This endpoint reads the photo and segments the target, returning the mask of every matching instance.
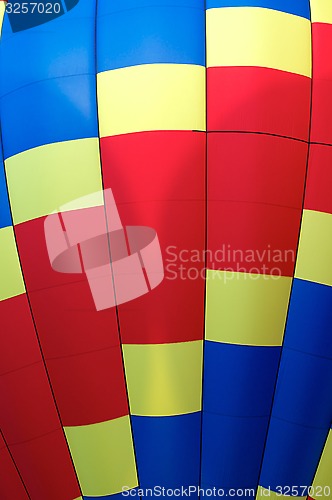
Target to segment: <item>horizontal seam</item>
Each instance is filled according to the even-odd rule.
[[[47,78],[41,80],[37,80],[33,82],[24,85],[4,94],[2,94],[0,98],[2,99],[8,96],[9,95],[14,94],[25,88],[41,83],[54,80],[58,80],[68,78],[72,78],[82,76],[90,76],[95,77],[95,73],[77,73],[79,74],[74,74],[59,76]]]

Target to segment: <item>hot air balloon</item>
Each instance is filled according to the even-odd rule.
[[[332,499],[332,190],[332,2],[328,0],[44,0],[0,3],[2,19],[1,47],[0,286],[0,500],[86,500],[142,497],[223,497]]]

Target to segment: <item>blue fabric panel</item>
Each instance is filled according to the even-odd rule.
[[[196,8],[204,10],[205,6],[204,0],[98,0],[98,7],[99,15],[103,15],[122,10],[127,10],[145,7],[160,7],[164,6],[169,7],[171,6],[175,8],[182,7],[192,8]]]
[[[64,15],[50,22],[13,34],[7,16],[5,16],[1,47],[1,80],[0,84],[3,144],[5,158],[34,147],[55,142],[88,137],[98,136],[96,100],[95,65],[95,2],[90,0],[80,0],[77,6]]]
[[[332,287],[312,282],[295,279],[293,285],[285,337],[284,346],[290,348],[303,351],[318,356],[332,358]]]
[[[325,358],[312,356],[305,353],[284,348],[283,350],[279,372],[278,376],[278,380],[272,413],[274,417],[293,422],[306,426],[327,429],[330,427],[332,419],[332,360]]]
[[[4,165],[2,159],[2,154],[0,151],[0,228],[11,226],[12,222],[10,210],[8,197],[7,188],[5,177]]]
[[[267,444],[265,451],[260,483],[265,488],[270,488],[275,492],[277,486],[311,486],[327,436],[328,429],[316,429],[297,425],[293,423],[273,418],[270,423]],[[310,413],[312,406],[306,410]]]
[[[98,72],[135,65],[154,63],[172,63],[205,65],[205,18],[204,11],[200,8],[193,8],[200,6],[200,2],[192,1],[192,8],[179,5],[174,2],[169,5],[161,5],[145,7],[139,7],[139,2],[136,8],[127,9],[123,8],[115,12],[104,14],[107,8],[102,5],[106,2],[113,4],[107,0],[100,0],[99,14],[98,23]]]
[[[280,347],[268,347],[237,345],[206,341],[205,348],[204,375],[204,400],[203,405],[204,411],[232,416],[245,416],[256,417],[269,415],[271,407],[281,349]]]
[[[291,14],[310,19],[310,7],[309,0],[207,0],[206,5],[207,9],[213,8],[228,7],[256,7],[267,8]]]
[[[240,418],[204,413],[203,418],[202,476],[202,486],[206,488],[214,486],[225,489],[253,488],[257,487],[269,417],[253,418]]]
[[[71,77],[46,80],[23,88],[13,93],[6,95],[2,100],[2,121],[4,152],[5,158],[35,147],[51,143],[98,136],[95,94],[96,96],[95,77],[87,75],[80,75]]]
[[[183,485],[198,484],[199,479],[201,412],[176,416],[158,417],[132,416],[132,422],[139,477],[141,487],[152,487],[159,485],[166,487],[179,487]]]
[[[130,496],[133,495],[134,491],[131,494],[128,492],[124,494],[120,493],[115,494],[111,495],[94,497],[88,496],[83,496],[83,500],[123,500],[127,498],[130,499],[136,498],[139,500],[139,495],[137,494],[137,488],[136,488],[132,490],[135,490],[136,490],[135,496]]]
[[[95,43],[94,37],[95,33],[95,4],[89,0],[80,0],[79,6],[55,22],[16,34],[13,36],[6,21],[4,23],[1,46],[1,96],[33,83],[48,79],[81,74],[95,74],[95,59],[94,55]]]

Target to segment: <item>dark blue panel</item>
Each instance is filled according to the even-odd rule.
[[[310,9],[309,0],[207,0],[207,9],[213,8],[226,7],[258,7],[267,8],[296,15],[302,17],[310,19]]]
[[[0,229],[4,227],[11,226],[12,224],[11,216],[10,211],[8,197],[6,182],[5,178],[4,165],[2,160],[2,156],[1,147],[0,148]]]
[[[6,158],[31,148],[50,143],[98,136],[96,109],[96,100],[95,77],[87,75],[48,80],[31,85],[5,96],[2,100],[2,118],[4,153]]]
[[[193,414],[165,417],[145,417],[133,416],[132,421],[140,486],[145,488],[160,485],[167,487],[179,487],[183,485],[198,484],[200,459],[200,434],[201,414],[198,412]]]
[[[1,54],[1,96],[26,85],[46,79],[64,76],[95,73],[95,59],[94,55],[95,45],[94,37],[95,25],[94,19],[95,9],[94,3],[89,0],[81,0],[79,6],[65,16],[53,23],[12,35],[8,21],[4,23]]]
[[[200,9],[181,7],[177,7],[173,4],[169,7],[161,6],[155,7],[137,8],[129,10],[123,10],[99,17],[98,24],[98,72],[135,65],[154,63],[176,63],[205,65],[205,18],[204,11]]]
[[[202,476],[202,487],[209,487],[214,486],[222,488],[257,488],[259,475],[269,417],[255,418],[240,418],[204,413],[203,418]]]
[[[300,485],[307,486],[311,485],[327,436],[328,429],[316,429],[297,425],[284,421],[272,418],[270,423],[267,444],[264,455],[264,459],[260,482],[260,485],[266,488],[270,487],[274,492],[277,486],[285,486]],[[309,413],[312,409],[312,405],[307,410]]]
[[[65,13],[62,2],[62,0],[39,0],[36,2],[33,0],[16,0],[12,2],[9,2],[6,9],[11,28],[14,33],[29,29],[52,21]]]
[[[303,280],[295,279],[293,285],[284,344],[286,347],[325,357],[332,358],[332,287]]]
[[[320,357],[313,356],[297,351],[295,351],[284,348],[281,361],[275,398],[273,408],[273,416],[300,424],[310,426],[328,429],[331,425],[332,417],[332,360]]]
[[[220,343],[207,341],[205,345],[204,380],[204,410],[209,412],[235,416],[262,416],[270,414],[272,399],[281,347],[246,346]]]
[[[66,9],[69,10],[70,10],[76,6],[80,0],[63,0],[65,1]]]

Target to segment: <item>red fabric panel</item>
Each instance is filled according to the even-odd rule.
[[[294,263],[298,240],[302,207],[308,145],[302,142],[258,134],[224,133],[210,133],[208,139],[208,158],[209,164],[208,187],[208,215],[209,219],[208,234],[209,268],[219,270],[232,270],[236,272],[247,272],[291,276],[294,270]]]
[[[312,116],[311,141],[329,144],[332,144],[332,122],[331,118],[332,112],[332,94],[331,90],[332,86],[332,25],[320,23],[313,23],[312,27],[313,39],[313,91]]]
[[[19,444],[12,448],[14,453],[16,462],[30,495],[33,500],[61,500],[79,498],[81,494],[73,468],[62,429],[60,429],[36,439]]]
[[[85,425],[106,421],[105,416],[109,420],[129,414],[124,378],[121,352],[119,346],[111,348],[82,354],[75,356],[48,360],[48,366],[58,404],[61,411],[63,426],[73,426],[82,421]]]
[[[210,133],[209,138],[208,159],[209,163],[208,186],[209,200],[222,200],[280,205],[285,207],[296,208],[302,208],[308,147],[306,144],[296,141],[270,136],[255,134],[225,133]]]
[[[39,347],[26,295],[24,294],[0,302],[1,331],[4,332],[0,336],[0,375],[12,371],[19,369],[27,365],[40,362],[41,356]]]
[[[8,450],[4,441],[0,433],[0,498],[3,500],[29,500],[28,496]]]
[[[256,67],[216,67],[207,69],[207,122],[208,130],[237,131],[247,131],[262,132],[298,138],[304,140],[308,140],[309,130],[311,81],[308,77],[273,69]]]
[[[297,245],[300,222],[302,213],[300,209],[285,208],[273,205],[265,205],[253,203],[236,203],[229,201],[210,201],[208,209],[210,223],[208,245],[211,255],[209,262],[209,268],[219,270],[231,270],[235,272],[241,272],[292,276],[294,269],[294,261]],[[279,260],[280,251],[282,255]],[[220,253],[225,249],[224,254]],[[277,250],[278,254],[273,253]],[[250,251],[250,257],[247,256]]]
[[[80,496],[79,488],[52,394],[34,329],[26,296],[23,295],[0,302],[0,311],[2,322],[2,328],[0,356],[0,402],[1,406],[0,419],[0,426],[31,497],[37,500],[68,498],[75,498]],[[16,484],[17,492],[8,493],[10,500],[24,498],[22,488]],[[13,479],[13,471],[8,470],[8,481]],[[7,456],[7,464],[0,471],[10,469]],[[0,456],[4,453],[1,449]]]
[[[104,184],[105,188],[112,188],[122,221],[124,225],[141,225],[153,227],[157,232],[162,250],[165,269],[165,279],[156,289],[134,301],[119,305],[119,313],[122,342],[127,343],[156,343],[179,342],[202,339],[204,319],[204,280],[196,276],[203,274],[204,262],[203,258],[198,262],[181,262],[180,251],[197,250],[202,253],[205,243],[205,133],[182,131],[132,133],[131,134],[101,139]],[[194,279],[188,279],[188,272],[193,274]]]
[[[97,312],[93,300],[85,275],[59,273],[52,270],[48,257],[44,233],[44,219],[41,218],[18,225],[15,228],[24,275],[42,348],[51,377],[63,425],[82,425],[109,420],[128,413],[125,387],[115,308]],[[99,357],[103,359],[96,368],[94,364]],[[87,363],[82,366],[83,358]],[[63,377],[65,372],[68,380]]]
[[[305,204],[306,209],[330,213],[332,213],[332,198],[331,194],[332,178],[332,147],[320,145],[312,144],[310,148],[310,154],[308,175],[306,191]]]
[[[13,371],[1,376],[0,381],[0,400],[2,404],[2,408],[0,418],[0,426],[3,431],[9,445],[15,443],[33,439],[39,436],[53,431],[59,427],[59,422],[50,388],[42,361],[18,370]]]

